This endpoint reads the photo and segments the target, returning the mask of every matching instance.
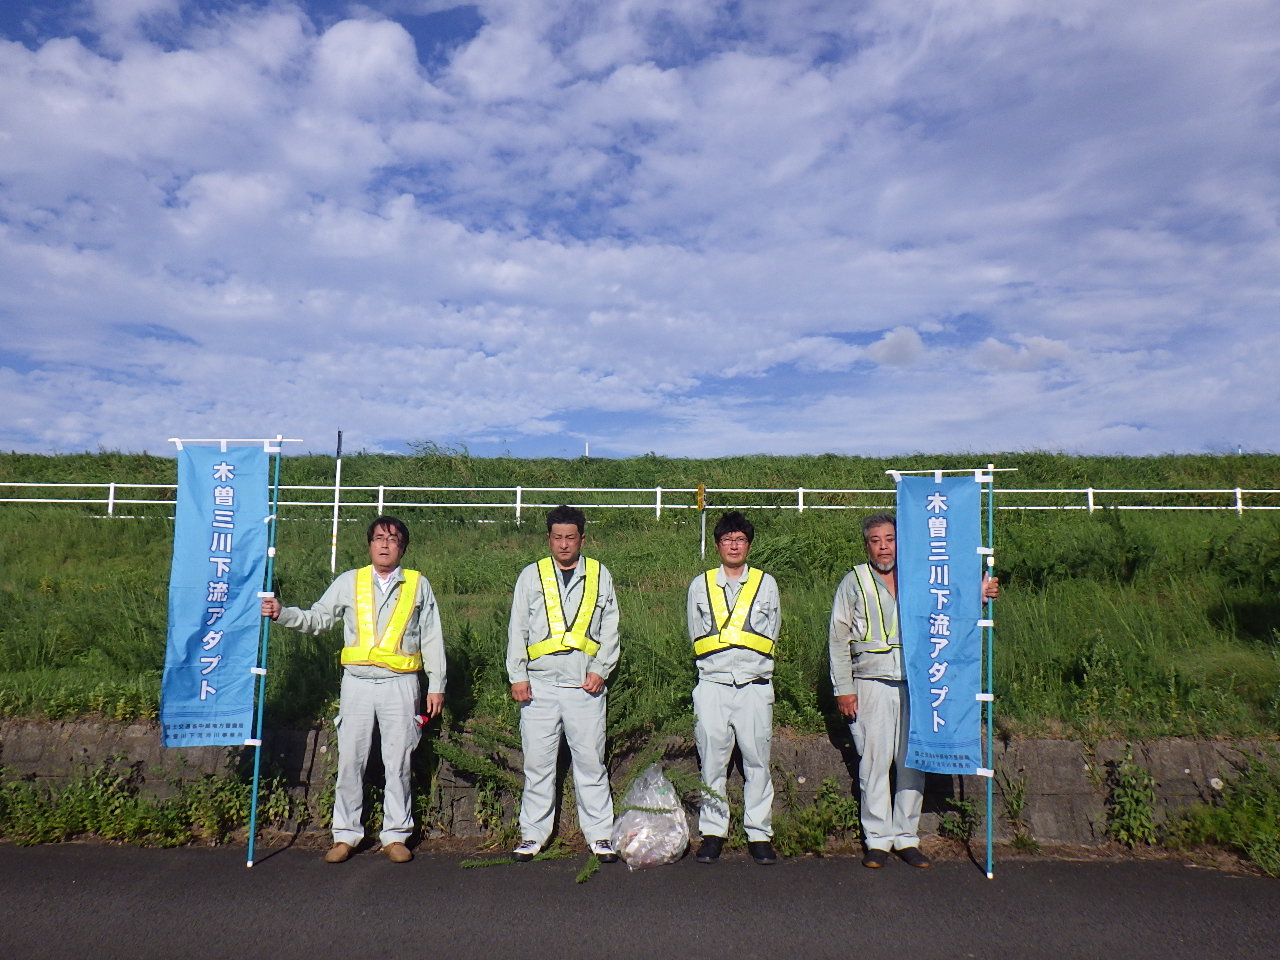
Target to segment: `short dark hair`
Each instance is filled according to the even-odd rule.
[[[865,517],[862,523],[862,532],[865,541],[871,529],[878,526],[887,525],[893,526],[896,534],[896,520],[894,515],[889,513],[878,513]]]
[[[741,512],[731,511],[724,514],[716,524],[713,532],[714,538],[717,542],[726,534],[739,532],[745,535],[748,543],[752,543],[754,536],[754,526]]]
[[[575,525],[580,535],[585,533],[586,516],[580,509],[566,505],[560,505],[549,511],[546,519],[547,531],[550,535],[555,524],[570,524]]]
[[[388,515],[383,515],[375,519],[369,526],[367,532],[367,542],[372,542],[376,531],[379,527],[394,531],[401,539],[402,545],[407,547],[410,539],[407,526],[398,518]]]

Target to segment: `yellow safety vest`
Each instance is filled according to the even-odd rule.
[[[391,616],[386,624],[381,636],[377,636],[373,576],[374,572],[371,564],[356,571],[355,603],[357,644],[353,646],[345,646],[341,653],[341,664],[346,665],[375,665],[402,673],[412,673],[422,668],[423,663],[421,653],[408,653],[401,649],[400,645],[416,602],[417,588],[421,573],[413,570],[403,570],[404,579]]]
[[[763,580],[763,571],[751,567],[739,592],[732,611],[728,609],[723,588],[716,583],[717,569],[708,570],[704,578],[713,619],[713,631],[695,639],[693,644],[696,659],[733,647],[750,649],[772,659],[775,643],[773,639],[748,629],[748,617]]]
[[[859,564],[852,569],[862,595],[866,628],[864,636],[860,638],[852,637],[850,642],[856,653],[868,652],[883,653],[895,646],[901,647],[901,638],[898,630],[897,613],[895,608],[892,626],[887,626],[878,588],[869,564]]]
[[[600,582],[600,562],[584,557],[585,579],[582,598],[572,626],[566,624],[561,597],[558,569],[551,557],[539,561],[538,566],[548,624],[548,638],[527,646],[528,659],[532,661],[545,655],[579,650],[592,657],[598,652],[600,645],[590,634],[590,625],[599,596]]]

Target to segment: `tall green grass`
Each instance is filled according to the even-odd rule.
[[[1276,487],[1280,472],[1280,456],[1263,454],[1233,456],[1177,455],[1150,457],[1078,457],[1042,452],[1013,452],[952,455],[917,454],[889,459],[837,456],[744,456],[709,459],[666,458],[653,455],[623,459],[532,459],[471,457],[466,451],[420,442],[412,456],[348,453],[343,460],[343,486],[407,486],[554,487],[558,486],[690,488],[702,483],[713,488],[889,489],[886,470],[969,469],[990,463],[1017,471],[996,475],[1000,488],[1270,489]],[[105,453],[49,456],[0,452],[0,482],[175,483],[175,459],[144,454]],[[331,456],[307,455],[286,457],[281,480],[286,485],[332,486],[335,462]],[[331,493],[320,490],[290,495],[321,504]],[[1185,504],[1187,500],[1171,496],[1151,496],[1150,503]],[[1099,499],[1099,503],[1136,502],[1131,495]],[[839,502],[838,496],[813,495],[812,503]],[[1079,506],[1082,498],[1074,496],[1062,500]],[[376,502],[376,492],[365,495],[365,502]]]
[[[1235,775],[1220,785],[1221,792],[1193,805],[1171,818],[1164,830],[1166,843],[1182,848],[1208,844],[1232,849],[1250,860],[1269,876],[1280,877],[1280,758],[1273,748],[1262,756],[1245,757],[1239,764]]]
[[[997,519],[997,570],[1006,587],[997,607],[997,718],[1006,733],[1136,737],[1170,735],[1274,737],[1280,730],[1280,601],[1280,514],[999,512]],[[100,519],[94,507],[0,505],[0,712],[10,715],[154,716],[163,659],[171,523],[160,510],[145,520]],[[697,514],[590,510],[587,551],[609,565],[617,581],[623,628],[623,659],[611,684],[610,728],[616,745],[662,732],[691,730],[689,696],[695,677],[684,627],[685,591],[690,580],[714,561],[699,559]],[[406,562],[426,572],[440,600],[451,672],[447,705],[452,723],[516,727],[504,666],[509,593],[520,567],[545,553],[541,510],[529,510],[524,524],[436,510],[399,509],[414,533]],[[700,462],[647,457],[622,461],[481,459],[429,450],[419,457],[353,456],[344,461],[344,483],[629,486],[678,485],[888,488],[885,466],[973,465],[975,458],[915,457],[892,462],[840,457],[745,457]],[[832,594],[841,576],[864,556],[858,527],[863,512],[760,510],[750,512],[758,530],[752,560],[778,577],[784,620],[776,673],[778,723],[803,731],[820,732],[834,716],[826,664],[826,631]],[[1019,466],[1020,473],[998,478],[1004,485],[1167,487],[1272,486],[1280,457],[1071,458],[1020,454],[975,459]],[[268,724],[308,723],[331,711],[338,681],[337,635],[314,638],[276,628],[268,680]],[[279,529],[276,587],[285,603],[311,604],[330,581],[328,511],[286,507]],[[137,454],[40,458],[0,454],[0,479],[65,480],[138,479],[170,482],[172,461]],[[366,562],[365,512],[349,511],[340,531],[339,570]],[[284,483],[330,483],[333,458],[301,457],[284,461]]]

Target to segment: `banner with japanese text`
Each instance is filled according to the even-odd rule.
[[[982,615],[981,486],[973,477],[903,476],[897,486],[897,547],[899,614],[911,712],[906,765],[924,771],[948,774],[974,774],[981,766],[981,718],[982,632],[978,622]]]
[[[160,715],[163,745],[169,747],[242,744],[253,735],[254,668],[257,662],[261,620],[258,592],[262,589],[267,559],[269,499],[269,458],[262,445],[229,448],[188,446],[178,451],[178,495],[170,582],[168,630]]]

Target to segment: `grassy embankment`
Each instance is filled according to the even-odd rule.
[[[1274,738],[1280,731],[1280,601],[1280,513],[1116,512],[1001,512],[997,519],[997,559],[1006,590],[997,610],[997,715],[1000,728],[1009,734],[1099,737],[1217,736]],[[0,714],[61,717],[95,714],[121,719],[155,715],[164,647],[166,587],[172,527],[157,507],[146,520],[100,519],[96,507],[0,505],[0,637],[6,654],[0,668]],[[967,467],[991,461],[1020,471],[998,477],[1001,487],[1258,488],[1277,486],[1279,457],[1070,458],[1048,454],[905,458],[891,462],[840,457],[748,457],[718,460],[485,460],[428,450],[422,457],[354,456],[344,460],[344,485],[590,486],[888,488],[884,468]],[[659,731],[691,732],[689,693],[695,679],[683,626],[684,589],[702,568],[694,511],[595,510],[587,548],[614,571],[623,615],[624,657],[611,685],[610,724],[615,750],[639,744]],[[540,510],[529,510],[521,527],[508,510],[451,511],[397,508],[414,529],[408,562],[427,573],[440,599],[450,660],[447,728],[501,739],[516,728],[503,664],[510,585],[521,566],[544,553]],[[785,619],[777,671],[777,723],[802,732],[820,732],[833,711],[825,662],[826,623],[834,585],[862,555],[857,526],[863,511],[754,511],[758,533],[752,559],[778,576]],[[274,632],[267,712],[270,724],[305,724],[330,713],[337,684],[336,637],[311,638],[279,629]],[[287,604],[312,602],[329,582],[327,509],[285,506],[279,534],[277,589]],[[173,482],[173,460],[105,453],[67,457],[0,456],[0,480]],[[345,510],[339,549],[339,570],[363,562],[370,508]],[[284,461],[284,484],[331,484],[332,458],[300,457]],[[848,497],[848,502],[867,507],[888,502],[884,494]],[[1009,494],[1000,503],[1048,500]],[[810,506],[836,500],[810,494]],[[1186,502],[1157,494],[1149,502]]]
[[[998,605],[997,710],[1002,727],[1017,734],[1271,737],[1280,732],[1280,620],[1280,513],[1001,512],[997,521],[997,560],[1007,590]],[[0,634],[7,654],[0,668],[0,711],[9,715],[146,717],[154,712],[163,657],[166,581],[172,530],[161,509],[141,520],[93,518],[96,508],[4,506],[0,551]],[[696,513],[668,510],[659,521],[649,510],[596,510],[588,548],[615,572],[624,620],[624,659],[613,685],[611,721],[620,737],[664,727],[687,711],[693,676],[682,619],[684,588],[700,568]],[[408,560],[428,574],[440,599],[452,665],[449,707],[456,723],[479,717],[507,726],[514,719],[502,666],[509,588],[519,567],[543,553],[539,509],[516,527],[509,510],[459,511],[403,509],[416,534]],[[355,456],[344,461],[345,484],[583,486],[836,487],[886,489],[885,466],[968,465],[987,458],[908,458],[893,462],[837,457],[750,457],[722,460],[514,461],[431,454],[417,457]],[[778,722],[802,731],[818,731],[831,707],[825,664],[826,621],[834,585],[862,553],[856,530],[861,511],[760,510],[754,560],[777,576],[784,596],[784,629],[778,668]],[[1041,454],[992,457],[1020,471],[998,477],[1004,487],[1267,487],[1280,472],[1276,457],[1071,458]],[[323,714],[335,688],[334,640],[276,631],[267,715],[277,722],[305,722]],[[285,507],[279,534],[278,588],[286,602],[309,603],[329,581],[327,509]],[[172,482],[173,460],[125,455],[42,457],[0,455],[0,479]],[[282,482],[299,485],[332,482],[330,457],[286,458]],[[365,510],[349,509],[341,531],[339,569],[362,562]],[[868,507],[886,497],[862,496]]]

